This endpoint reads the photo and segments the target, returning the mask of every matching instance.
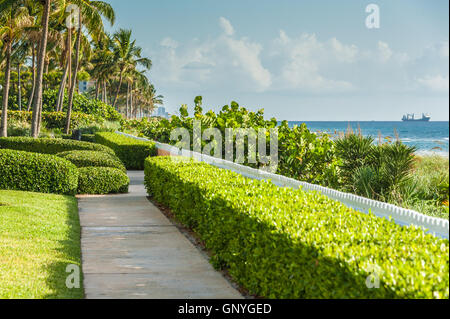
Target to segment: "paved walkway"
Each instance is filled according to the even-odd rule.
[[[144,176],[143,172],[131,171],[127,173],[131,181],[129,194],[100,196],[78,196],[78,202],[82,229],[81,238],[84,285],[86,298],[114,298],[119,299],[134,298],[167,299],[222,298],[242,298],[241,294],[230,285],[219,272],[215,271],[206,259],[198,250],[146,197],[146,193],[143,183]]]

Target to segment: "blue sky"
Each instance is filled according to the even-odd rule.
[[[117,12],[117,22],[111,30],[119,28],[131,28],[138,43],[154,63],[149,75],[159,93],[165,95],[165,106],[170,113],[176,113],[181,104],[192,106],[195,95],[203,95],[204,109],[219,109],[233,100],[250,109],[264,108],[267,116],[290,120],[399,120],[404,113],[430,113],[433,120],[448,120],[449,86],[449,2],[445,0],[398,0],[394,1],[324,0],[242,0],[238,1],[176,0],[155,1],[141,0],[109,0]],[[365,24],[366,16],[365,8],[370,2],[380,7],[380,29],[368,29]]]

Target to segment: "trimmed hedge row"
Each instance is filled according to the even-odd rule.
[[[11,150],[0,150],[0,189],[27,191],[45,193],[52,193],[72,195],[76,194],[78,182],[78,170],[76,166],[64,159],[50,155]]]
[[[144,162],[147,157],[156,155],[156,148],[153,142],[142,141],[127,137],[119,134],[107,132],[100,132],[95,134],[95,142],[109,147],[114,150],[115,154],[122,160],[127,169],[131,169],[140,170],[144,169]]]
[[[95,134],[82,134],[81,139],[83,141],[94,143],[95,143]]]
[[[106,146],[87,142],[71,140],[62,139],[42,138],[36,139],[29,137],[11,137],[7,138],[0,138],[0,149],[9,149],[48,154],[55,154],[68,151],[79,150],[99,151],[115,155],[114,151]]]
[[[45,122],[48,129],[63,128],[65,127],[66,117],[66,112],[42,112],[42,121]],[[71,125],[70,130],[74,129],[80,126],[91,124],[95,122],[101,122],[105,121],[102,118],[87,114],[78,112],[72,112],[71,119]],[[31,123],[32,117],[32,112],[20,111],[8,111],[8,120],[16,121],[27,122]],[[1,116],[1,110],[0,113]]]
[[[129,180],[128,176],[122,171],[116,168],[104,167],[84,167],[79,169],[79,173],[78,194],[98,194],[121,193],[128,193]]]
[[[78,167],[106,167],[117,168],[126,173],[126,168],[117,156],[108,153],[95,151],[70,151],[56,154],[56,155],[69,161]]]
[[[150,196],[173,211],[177,219],[197,232],[206,245],[214,254],[212,261],[215,267],[226,267],[233,278],[252,293],[269,298],[449,298],[449,241],[433,237],[414,227],[401,227],[392,221],[358,212],[319,193],[278,187],[269,182],[248,179],[231,171],[219,169],[204,163],[177,161],[167,157],[146,158],[145,165],[145,185]],[[378,277],[381,283],[378,289],[369,289],[367,283],[375,282]]]

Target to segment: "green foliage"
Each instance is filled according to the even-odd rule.
[[[405,199],[404,206],[421,212],[430,215],[448,219],[449,215],[449,159],[437,155],[433,156],[423,156],[425,157],[416,156],[413,169],[410,178],[404,187],[409,189],[410,197]],[[407,194],[407,189],[402,193]]]
[[[339,161],[335,154],[335,147],[333,142],[327,134],[314,133],[308,130],[306,124],[289,128],[287,121],[283,121],[279,129],[279,161],[278,174],[315,184],[319,184],[324,186],[337,187],[339,183],[340,177],[337,170]]]
[[[111,149],[105,146],[87,142],[71,140],[62,139],[42,138],[36,139],[28,137],[10,137],[8,138],[0,138],[0,149],[9,149],[48,154],[55,154],[68,151],[79,150],[83,150],[98,151],[108,153],[114,155],[114,151]]]
[[[371,137],[365,137],[355,134],[348,134],[344,137],[336,140],[335,143],[336,155],[341,159],[340,168],[341,169],[340,174],[344,184],[346,186],[352,185],[354,176],[357,170],[363,167],[368,166],[374,163],[373,153],[375,146],[373,145],[374,139]]]
[[[84,167],[79,169],[78,190],[78,194],[98,194],[121,193],[128,193],[129,178],[122,170],[109,167]]]
[[[88,142],[95,143],[95,134],[82,134],[81,139],[83,141]]]
[[[184,161],[179,158],[157,157],[147,159],[145,163],[145,184],[150,196],[171,209],[178,220],[196,231],[214,255],[213,262],[215,266],[227,268],[231,276],[251,293],[269,298],[449,298],[449,242],[424,233],[421,229],[413,227],[403,227],[385,219],[360,213],[318,193],[278,187],[269,182],[247,179],[233,172],[216,168],[204,163]],[[366,285],[367,278],[375,273],[380,277],[380,289],[369,289]]]
[[[50,129],[61,129],[65,127],[66,113],[62,112],[42,112],[42,120],[45,125],[45,128]],[[81,126],[92,125],[92,123],[96,123],[98,121],[104,121],[100,118],[98,118],[88,114],[78,113],[80,112],[73,112],[71,118],[71,130],[75,129]],[[26,132],[28,132],[31,123],[32,117],[32,112],[20,111],[8,111],[8,121],[23,123],[27,123],[27,127]],[[1,110],[0,113],[1,116]]]
[[[311,133],[304,124],[299,127],[290,128],[285,120],[278,128],[278,174],[312,183],[317,183],[327,186],[338,186],[339,178],[337,169],[338,165],[338,160],[335,155],[333,142],[328,135]],[[171,120],[164,119],[122,123],[122,128],[126,130],[136,129],[141,131],[150,139],[164,143],[174,144],[177,142],[169,140],[171,131],[176,128],[185,128],[191,133],[191,144],[189,148],[193,149],[193,126],[194,120],[201,121],[202,133],[209,128],[218,128],[222,135],[222,157],[225,158],[225,132],[226,128],[238,129],[243,128],[251,128],[257,133],[259,129],[264,128],[268,130],[277,127],[278,123],[276,119],[264,120],[264,109],[253,113],[235,102],[223,107],[221,111],[217,114],[212,111],[202,114],[202,97],[195,97],[194,117],[189,117],[186,104],[180,108],[180,116],[172,116]],[[244,142],[245,157],[243,164],[258,169],[259,165],[248,162],[248,153],[249,147],[247,138]],[[270,150],[270,136],[266,135],[267,150]],[[234,136],[234,160],[236,157],[236,136]],[[202,147],[210,142],[202,141]]]
[[[73,106],[72,111],[91,115],[95,117],[110,121],[119,121],[122,117],[112,106],[102,102],[101,100],[89,99],[85,94],[79,94],[75,92],[74,95]],[[47,90],[43,92],[43,112],[54,112],[57,104],[58,90]],[[68,96],[66,91],[64,98],[63,108],[64,114],[67,110],[68,100]]]
[[[410,147],[398,141],[377,145],[373,144],[373,138],[354,134],[348,134],[335,142],[337,155],[341,160],[340,169],[343,182],[342,188],[353,192],[360,195],[375,199],[397,203],[401,203],[405,195],[403,186],[408,182],[413,167],[415,147]]]
[[[92,134],[92,135],[98,132],[115,132],[119,130],[121,126],[120,121],[116,122],[106,121],[102,123],[89,123],[88,125],[84,125],[77,128],[83,133],[81,134]]]
[[[126,173],[126,169],[125,167],[117,156],[108,153],[96,151],[71,151],[59,153],[56,155],[69,161],[78,167],[110,167],[119,169]]]
[[[76,193],[78,181],[78,171],[75,165],[64,159],[50,155],[11,150],[6,150],[0,149],[0,189],[17,190],[45,193],[68,194],[72,195]]]
[[[127,169],[143,170],[144,166],[144,162],[147,157],[156,155],[156,148],[154,143],[145,141],[142,141],[127,137],[119,134],[107,132],[99,132],[101,133],[96,133],[95,138],[96,143],[102,144],[111,148],[124,164]]]

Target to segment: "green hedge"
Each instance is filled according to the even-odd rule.
[[[95,134],[82,134],[81,139],[83,141],[94,143],[95,143]]]
[[[86,167],[82,168],[79,168],[78,194],[98,194],[121,193],[128,193],[129,180],[128,176],[122,171],[116,168],[102,167]]]
[[[57,128],[61,129],[65,127],[66,117],[66,112],[42,112],[42,120],[45,124],[47,129],[53,129]],[[80,126],[85,126],[97,122],[101,122],[105,121],[101,118],[95,117],[91,115],[77,112],[73,112],[71,116],[71,130],[76,128]],[[27,122],[31,123],[32,117],[32,112],[20,111],[8,111],[8,120],[24,122]],[[1,116],[1,110],[0,113]]]
[[[175,161],[166,157],[156,157],[145,160],[145,184],[149,195],[172,210],[178,220],[196,231],[214,255],[212,261],[215,266],[227,267],[232,277],[253,294],[270,298],[449,298],[449,241],[433,237],[414,227],[402,227],[391,221],[355,211],[318,193],[278,187],[269,182],[248,179],[231,171],[219,169],[204,163]],[[369,289],[366,284],[368,276],[379,276],[380,288]]]
[[[71,162],[78,167],[110,167],[119,169],[126,173],[126,168],[117,156],[108,153],[95,151],[71,151],[59,153],[56,155]]]
[[[55,154],[68,151],[77,150],[82,150],[99,151],[111,154],[114,154],[114,151],[105,146],[93,143],[71,140],[62,139],[42,138],[36,139],[28,137],[11,137],[7,138],[0,138],[0,149],[11,149],[47,154]]]
[[[101,132],[95,134],[95,141],[100,144],[106,145],[115,151],[116,155],[120,158],[125,165],[127,169],[131,169],[142,170],[144,167],[144,162],[147,157],[156,155],[156,148],[153,142],[142,141],[127,137],[119,134],[107,132]]]
[[[75,165],[64,159],[50,155],[11,150],[0,150],[0,189],[27,191],[45,193],[67,194],[72,195],[76,194],[78,181],[78,170]]]

